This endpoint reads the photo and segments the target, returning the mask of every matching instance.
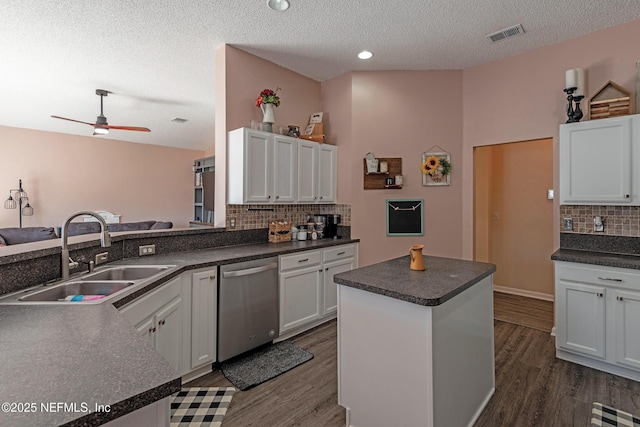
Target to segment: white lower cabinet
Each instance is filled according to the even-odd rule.
[[[640,271],[618,268],[555,261],[555,283],[556,354],[559,358],[636,380],[640,380],[640,322]]]
[[[183,376],[183,382],[191,380],[211,371],[212,363],[216,361],[217,299],[217,267],[213,267],[184,273],[119,309],[123,316],[131,323],[141,336],[146,338],[177,372]]]
[[[190,368],[195,369],[205,364],[216,362],[217,303],[217,268],[196,272],[192,274],[191,283],[191,347]]]
[[[163,285],[123,307],[120,311],[134,326],[140,335],[145,337],[177,372],[182,372],[182,367],[181,361],[182,357],[182,297],[181,293],[182,285],[182,279],[177,277]]]
[[[349,244],[323,249],[300,252],[290,255],[283,255],[279,257],[280,309],[280,340],[285,339],[316,326],[326,321],[336,317],[337,307],[337,288],[333,280],[334,275],[357,267],[357,244]]]

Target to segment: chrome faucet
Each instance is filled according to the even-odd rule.
[[[61,244],[62,248],[61,255],[61,275],[62,279],[69,278],[69,270],[78,266],[78,263],[72,260],[69,255],[68,243],[68,229],[69,225],[73,219],[81,215],[88,215],[92,216],[98,220],[101,226],[101,235],[100,239],[102,247],[108,247],[111,245],[111,241],[107,225],[103,217],[94,212],[88,211],[81,211],[71,215],[64,223],[61,233]]]

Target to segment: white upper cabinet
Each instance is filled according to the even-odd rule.
[[[640,205],[640,116],[625,116],[614,118],[560,125],[560,204]]]
[[[336,203],[337,181],[337,147],[332,145],[325,144],[321,144],[319,148],[319,154],[318,159],[319,163],[318,168],[318,176],[317,191],[318,197],[317,201],[320,203]]]
[[[305,140],[244,128],[229,132],[227,149],[228,161],[227,179],[229,204],[315,203],[335,203],[337,183],[337,147]]]
[[[300,140],[298,143],[298,159],[297,163],[298,173],[298,195],[297,199],[299,203],[314,203],[317,201],[318,171],[318,158],[319,144],[312,141]]]

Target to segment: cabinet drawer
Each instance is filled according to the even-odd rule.
[[[123,316],[133,324],[136,325],[175,298],[181,296],[181,277],[177,277],[156,289],[151,291],[119,309]]]
[[[306,267],[314,265],[319,265],[322,260],[322,255],[320,251],[306,251],[298,254],[281,256],[279,260],[280,266],[280,271],[285,271],[297,268]]]
[[[640,290],[640,271],[604,266],[589,266],[572,263],[556,262],[556,279],[570,281],[622,288],[636,290]]]
[[[355,245],[344,245],[333,248],[324,250],[324,257],[323,261],[327,262],[335,260],[347,258],[354,257],[355,253]]]

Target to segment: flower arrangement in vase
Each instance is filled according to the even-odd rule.
[[[272,124],[275,123],[275,118],[273,108],[280,106],[280,99],[276,92],[282,88],[277,87],[275,91],[268,89],[263,89],[260,93],[255,102],[257,108],[261,108],[263,115],[263,121],[266,125],[266,131],[272,131]]]

